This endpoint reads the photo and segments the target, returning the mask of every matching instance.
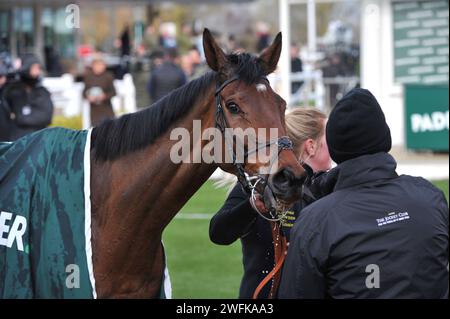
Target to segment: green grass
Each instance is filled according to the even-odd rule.
[[[212,243],[209,239],[208,230],[209,224],[209,220],[187,219],[175,219],[165,231],[164,238],[168,261],[168,265],[172,283],[173,294],[173,298],[237,298],[242,270],[240,243],[236,242],[230,246],[219,246]]]
[[[181,210],[182,213],[194,213],[209,214],[213,214],[218,211],[226,198],[227,192],[227,188],[215,188],[213,181],[208,180],[201,188],[185,205]]]
[[[209,227],[209,216],[205,216],[208,219],[187,219],[175,218],[164,231],[164,242],[166,250],[173,291],[173,298],[237,298],[240,281],[242,275],[241,248],[239,240],[230,246],[221,246],[213,244],[209,239],[208,231]],[[195,213],[206,214],[211,216],[219,209],[226,199],[227,189],[216,189],[211,181],[207,181],[201,188],[182,209],[178,216],[185,216]],[[443,190],[448,202],[449,190],[449,180],[433,182],[436,186]]]
[[[204,219],[189,219],[175,218],[164,231],[164,243],[166,250],[174,298],[237,298],[242,271],[241,252],[240,241],[228,246],[221,246],[213,244],[209,238],[209,217],[219,210],[227,197],[227,188],[216,188],[212,181],[207,181],[202,187],[181,210],[180,216],[187,216],[193,214],[204,214]]]
[[[433,184],[439,188],[443,191],[446,197],[448,203],[449,199],[449,180],[442,180],[440,181],[433,181]]]
[[[81,116],[67,117],[65,117],[61,115],[57,116],[52,117],[52,122],[50,126],[55,127],[62,127],[76,130],[80,130],[82,127],[82,120]]]

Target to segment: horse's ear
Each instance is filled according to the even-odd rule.
[[[203,46],[206,59],[207,63],[211,69],[217,72],[221,71],[225,66],[227,62],[226,56],[224,52],[216,42],[210,32],[206,27],[203,33]]]
[[[260,59],[263,63],[264,68],[267,75],[273,72],[277,67],[278,61],[280,57],[282,46],[282,37],[281,32],[279,32],[273,42],[270,46],[263,50],[259,57]]]

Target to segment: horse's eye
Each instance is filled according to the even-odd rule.
[[[227,107],[230,112],[230,113],[234,114],[238,114],[240,111],[239,107],[236,103],[232,102],[227,103]]]

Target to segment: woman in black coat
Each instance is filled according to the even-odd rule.
[[[274,253],[270,223],[259,215],[251,206],[248,195],[238,182],[233,188],[224,204],[211,220],[209,233],[211,241],[220,245],[228,245],[240,239],[242,246],[244,272],[238,297],[244,299],[252,298],[255,290],[259,284],[274,267]],[[316,172],[330,170],[331,163],[325,139],[325,130],[326,116],[318,110],[299,108],[286,115],[286,124],[289,136],[293,142],[295,151],[299,158],[311,167]],[[282,230],[285,237],[289,241],[289,232],[301,210],[305,204],[297,201],[288,212],[282,224]],[[257,297],[264,299],[268,297],[271,285],[267,283]]]

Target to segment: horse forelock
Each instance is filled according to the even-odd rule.
[[[227,56],[227,58],[231,65],[234,75],[247,84],[256,84],[261,78],[266,76],[265,70],[260,59],[258,57],[248,53],[241,53],[237,54],[231,54]]]

